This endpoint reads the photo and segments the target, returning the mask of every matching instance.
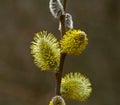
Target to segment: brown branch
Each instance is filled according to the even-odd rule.
[[[60,63],[59,70],[60,71],[56,73],[56,95],[60,95],[60,93],[61,81],[63,69],[65,59],[66,55],[65,53],[63,54],[61,54]]]
[[[64,0],[63,5],[64,11],[66,11],[67,1],[68,0]]]
[[[66,55],[66,53],[62,53],[60,59],[59,72],[56,73],[56,95],[60,95],[60,94],[61,80],[62,76],[64,63]],[[63,16],[62,14],[60,18],[61,26],[61,40],[66,31],[65,24],[65,14],[63,14]],[[64,10],[65,13],[66,9],[67,0],[64,0],[63,4]]]

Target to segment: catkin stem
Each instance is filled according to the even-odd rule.
[[[64,61],[65,61],[66,53],[62,53],[60,59],[59,72],[56,73],[56,93],[54,94],[59,95],[60,95],[60,94],[61,80],[63,71]],[[65,14],[63,14],[63,16],[62,14],[60,18],[61,26],[61,40],[66,31],[65,24]],[[65,0],[63,2],[64,11],[65,13],[66,9],[67,0]]]

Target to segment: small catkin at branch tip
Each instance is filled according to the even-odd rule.
[[[56,18],[60,18],[61,15],[65,13],[64,12],[63,6],[60,0],[50,0],[49,4],[49,8],[52,15]]]

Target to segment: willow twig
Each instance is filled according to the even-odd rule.
[[[60,95],[60,94],[61,80],[62,76],[64,63],[66,55],[66,53],[62,53],[60,59],[59,72],[56,73],[56,95]],[[62,14],[60,18],[61,26],[61,40],[66,31],[65,24],[65,15],[64,13],[63,16]],[[67,0],[65,0],[63,2],[64,12],[65,14],[66,9]]]

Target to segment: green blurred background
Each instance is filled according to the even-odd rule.
[[[50,14],[48,5],[50,0],[0,0],[0,105],[48,105],[49,101],[54,94],[55,78],[53,71],[43,73],[34,65],[32,56],[30,54],[30,43],[33,39],[35,33],[42,30],[46,30],[55,34],[59,38],[58,24],[58,20],[54,19]],[[67,100],[67,105],[120,105],[120,39],[120,0],[68,0],[67,7],[67,12],[71,13],[73,17],[74,23],[75,28],[84,30],[87,34],[89,39],[89,43],[86,50],[79,56],[67,56],[64,68],[64,74],[73,71],[79,71],[89,77],[92,83],[93,91],[90,98],[85,102],[81,103],[73,101]]]

